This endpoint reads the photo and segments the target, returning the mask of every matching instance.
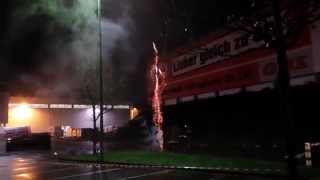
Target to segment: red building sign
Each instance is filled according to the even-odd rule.
[[[248,36],[239,32],[227,33],[215,39],[205,40],[205,43],[199,43],[200,45],[189,50],[186,50],[182,53],[177,53],[166,60],[167,72],[167,86],[163,93],[164,99],[172,99],[181,97],[197,95],[210,92],[217,92],[237,88],[244,88],[250,86],[268,82],[272,82],[276,79],[277,73],[277,65],[275,51],[271,48],[266,48],[263,42],[255,42]],[[289,63],[290,73],[292,77],[305,76],[314,72],[314,67],[311,37],[309,29],[306,29],[300,36],[294,44],[289,49],[287,54]]]

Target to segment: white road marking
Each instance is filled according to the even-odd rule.
[[[144,174],[135,176],[127,177],[121,180],[136,179],[148,176],[158,175],[162,174],[166,174],[173,171],[174,170],[164,170],[160,171],[149,173]]]
[[[73,167],[67,167],[55,169],[47,171],[42,171],[38,173],[43,174],[51,173],[56,172],[57,172],[65,170],[69,170],[78,168],[80,167],[75,166]]]
[[[99,174],[107,172],[111,172],[113,171],[120,170],[120,168],[115,168],[117,169],[111,169],[105,170],[95,171],[86,173],[76,174],[68,176],[66,176],[55,178],[53,178],[57,180],[60,179],[67,179],[77,177],[86,176],[90,175]]]
[[[100,164],[102,165],[98,164],[91,164],[77,163],[62,162],[46,162],[43,164],[56,165],[62,165],[77,166],[88,166],[92,165],[101,166],[107,167],[109,165]]]

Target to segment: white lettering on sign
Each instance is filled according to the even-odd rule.
[[[314,65],[312,57],[312,50],[310,46],[307,46],[302,48],[293,50],[289,50],[287,53],[288,63],[289,68],[291,77],[301,76],[313,73],[314,71],[313,69]],[[262,82],[268,81],[272,81],[276,80],[278,69],[277,60],[275,55],[264,58],[263,60],[260,64],[260,78]]]
[[[172,67],[172,74],[175,76],[189,71],[194,70],[207,65],[215,63],[220,62],[229,58],[232,56],[237,55],[248,50],[260,47],[264,44],[262,41],[258,42],[253,41],[247,34],[240,32],[235,32],[227,36],[221,38],[204,46],[185,55],[180,56],[173,60]]]

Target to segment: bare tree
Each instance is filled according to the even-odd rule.
[[[229,23],[229,27],[233,30],[242,31],[255,40],[264,42],[267,48],[273,48],[277,56],[278,70],[277,82],[280,94],[281,116],[281,120],[285,121],[287,125],[286,131],[287,141],[287,162],[289,175],[289,179],[298,179],[297,163],[295,157],[297,153],[296,148],[295,123],[291,115],[290,90],[290,78],[288,66],[287,53],[288,47],[294,43],[301,32],[308,26],[319,20],[320,16],[319,9],[320,2],[315,0],[308,0],[304,1],[294,0],[258,0],[260,1],[252,0],[250,6],[245,13],[241,12],[238,14],[233,14],[228,17]]]
[[[82,74],[80,80],[81,80],[80,87],[80,91],[83,98],[89,101],[92,109],[93,132],[93,138],[92,136],[93,146],[93,154],[96,155],[98,150],[97,145],[98,142],[103,141],[103,134],[104,134],[100,127],[99,126],[100,132],[98,129],[98,121],[102,114],[106,114],[114,110],[114,106],[112,105],[103,105],[103,112],[101,113],[99,105],[99,81],[97,68],[99,67],[95,64],[97,63],[87,62],[83,62],[82,67],[79,71],[81,71],[80,73]],[[105,89],[104,95],[105,99],[105,103],[108,100],[112,104],[111,97],[111,93],[113,88],[111,86]],[[106,76],[103,76],[104,80],[107,83],[111,82],[110,81],[110,77]]]

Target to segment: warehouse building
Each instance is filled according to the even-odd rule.
[[[54,133],[58,127],[62,130],[64,136],[81,136],[81,130],[93,128],[93,110],[92,105],[75,100],[69,100],[54,98],[15,97],[10,97],[8,105],[8,118],[7,123],[2,124],[8,128],[25,127],[30,127],[31,132],[36,133],[49,132]],[[104,115],[104,131],[109,132],[114,131],[128,123],[130,119],[133,119],[137,113],[137,109],[132,107],[129,105],[104,105],[106,113]],[[99,114],[99,108],[96,104],[96,114]],[[97,125],[99,128],[99,121],[97,121]]]

